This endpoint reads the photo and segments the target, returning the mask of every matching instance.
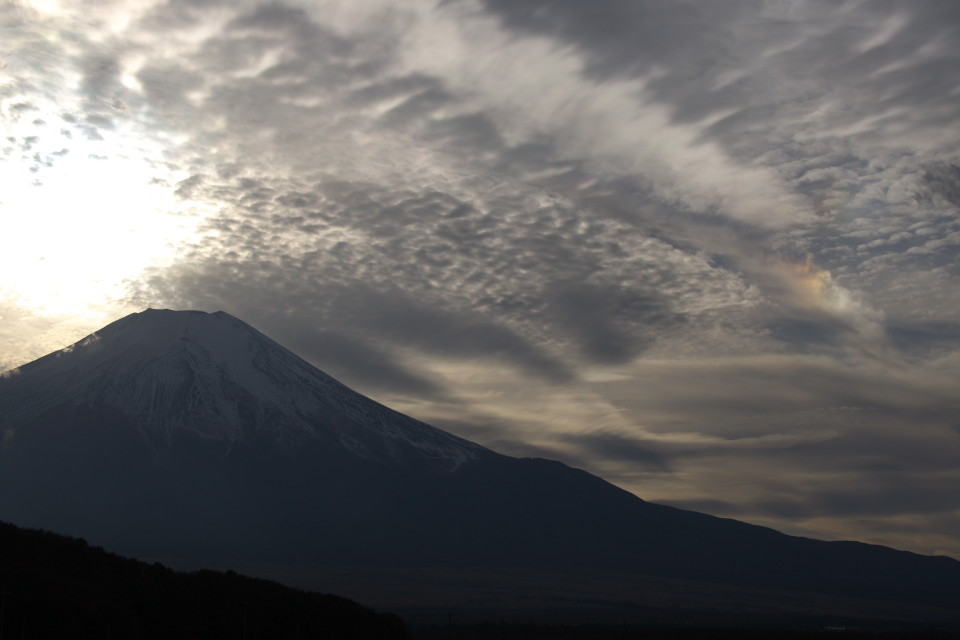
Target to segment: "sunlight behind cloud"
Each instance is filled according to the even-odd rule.
[[[198,218],[172,213],[182,208],[168,186],[151,181],[156,172],[149,159],[160,155],[145,142],[126,138],[116,132],[102,132],[101,140],[87,140],[83,136],[53,137],[29,134],[48,133],[49,125],[41,132],[31,130],[37,125],[15,125],[12,137],[37,140],[22,144],[23,155],[0,162],[0,181],[5,187],[0,199],[0,299],[41,315],[82,314],[120,296],[124,283],[149,265],[167,262],[175,244],[192,236]],[[42,118],[49,123],[58,119],[54,114],[44,113]]]

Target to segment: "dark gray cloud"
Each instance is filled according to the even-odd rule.
[[[892,480],[887,486],[869,488],[857,491],[834,490],[822,492],[813,496],[810,512],[822,516],[832,516],[855,517],[870,516],[874,517],[910,514],[950,514],[956,510],[955,493],[942,485],[932,486],[927,483]]]
[[[944,162],[935,164],[926,168],[921,175],[918,193],[918,199],[927,204],[933,206],[937,197],[942,198],[955,207],[960,208],[960,165],[953,163]]]
[[[583,48],[587,55],[586,72],[604,77],[616,74],[638,75],[647,72],[659,65],[669,66],[674,74],[682,76],[687,67],[710,66],[710,62],[722,59],[731,48],[724,33],[731,23],[753,18],[761,11],[762,3],[753,1],[729,3],[725,6],[691,2],[681,2],[670,5],[659,2],[620,0],[602,0],[585,5],[575,0],[536,0],[519,3],[506,0],[485,0],[484,5],[499,15],[507,26],[562,38]]]
[[[670,472],[670,466],[666,456],[651,449],[649,445],[638,440],[615,433],[599,431],[589,433],[569,435],[566,439],[585,452],[584,459],[589,460],[595,456],[605,460],[616,461],[626,463],[633,467],[656,472]]]
[[[323,363],[328,373],[341,380],[360,380],[365,388],[390,390],[395,393],[401,393],[434,400],[443,399],[448,393],[440,382],[411,371],[388,352],[349,336],[323,330],[316,323],[277,322],[268,316],[262,319],[268,323],[263,329],[280,340],[295,353],[308,360]],[[276,325],[273,332],[269,328]]]
[[[960,347],[960,323],[954,322],[930,322],[926,323],[899,324],[888,326],[887,332],[894,344],[905,353],[915,357],[926,359],[957,351]]]
[[[602,364],[620,364],[630,362],[651,345],[659,334],[683,323],[683,316],[672,312],[669,301],[652,288],[646,291],[635,288],[624,291],[594,286],[582,282],[554,284],[547,292],[553,314],[560,325],[571,334],[586,359]]]

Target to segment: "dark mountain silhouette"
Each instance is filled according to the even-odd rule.
[[[205,571],[178,573],[158,564],[149,564],[126,558],[90,546],[83,540],[0,523],[0,563],[3,601],[0,610],[0,637],[22,638],[139,638],[146,639],[189,638],[285,638],[400,639],[408,637],[402,621],[397,616],[380,614],[347,599],[333,595],[308,593],[272,582],[223,572]]]
[[[116,552],[143,558],[178,558],[187,563],[258,567],[261,572],[303,582],[307,566],[357,573],[349,594],[366,602],[411,596],[411,575],[420,585],[454,575],[459,588],[482,575],[505,601],[516,595],[513,585],[562,575],[581,591],[619,600],[640,599],[697,608],[768,606],[767,600],[825,611],[844,609],[868,616],[950,619],[960,598],[960,562],[853,542],[826,542],[784,535],[770,529],[646,502],[592,475],[551,460],[509,458],[406,417],[349,389],[228,314],[150,310],[119,320],[73,346],[41,358],[0,379],[0,519],[82,537]],[[657,599],[669,590],[677,599]],[[616,584],[631,585],[611,595]]]

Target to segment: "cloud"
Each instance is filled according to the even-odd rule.
[[[294,322],[270,323],[270,317],[262,317],[262,321],[267,322],[269,327],[276,325],[275,330],[265,329],[269,334],[280,340],[295,353],[308,360],[322,364],[328,373],[339,379],[353,379],[361,381],[365,389],[388,390],[394,393],[410,394],[423,399],[443,399],[448,393],[441,382],[411,370],[387,350],[379,349],[348,335],[325,330],[312,323],[302,323],[308,326],[299,326]]]
[[[622,462],[651,471],[667,472],[671,470],[666,456],[653,450],[647,445],[633,438],[615,433],[600,431],[566,436],[567,440],[585,452],[590,453],[589,458],[598,457],[608,462]]]
[[[923,514],[949,514],[956,511],[955,503],[941,482],[935,483],[914,482],[912,478],[899,477],[883,487],[871,487],[853,491],[835,490],[826,491],[814,496],[808,515],[856,517],[868,516],[872,517]],[[949,481],[955,478],[940,478]]]
[[[637,362],[631,374],[623,379],[595,383],[592,388],[631,415],[641,406],[648,430],[657,423],[664,434],[689,431],[738,437],[788,433],[793,430],[817,437],[817,416],[806,412],[814,407],[820,410],[849,408],[892,412],[918,412],[936,407],[946,412],[956,398],[956,394],[943,385],[936,370],[930,367],[895,369],[876,362],[859,363],[845,362],[826,356],[802,356],[786,354],[778,356],[732,357],[703,360]],[[647,383],[638,387],[634,381],[639,377]]]
[[[669,331],[672,325],[682,325],[684,318],[670,309],[670,301],[653,289],[642,291],[636,289],[623,291],[578,282],[574,283],[559,283],[549,288],[547,296],[557,322],[572,335],[584,357],[589,361],[604,364],[620,364],[630,362],[649,347],[659,333]]]
[[[918,196],[922,201],[932,206],[937,206],[936,199],[941,198],[954,207],[960,208],[960,165],[946,162],[941,162],[926,168],[920,176],[920,188]]]
[[[127,293],[64,286],[93,255],[117,253],[132,242],[103,242],[103,232],[73,235],[57,254],[45,250],[54,236],[35,233],[34,246],[62,259],[46,279],[14,257],[29,235],[18,228],[0,234],[0,257],[9,260],[0,288],[19,293],[1,305],[0,348],[12,367],[75,340],[140,305],[224,310],[250,322],[338,378],[395,406],[509,453],[565,458],[642,495],[818,535],[862,537],[926,549],[957,548],[946,537],[957,527],[940,486],[953,486],[946,460],[956,443],[957,311],[960,300],[958,192],[958,10],[949,3],[836,3],[569,1],[257,2],[115,0],[46,10],[14,3],[0,18],[7,25],[0,113],[13,132],[0,150],[5,179],[4,206],[65,211],[80,230],[139,229],[162,246],[158,259],[105,266],[86,280],[122,274]],[[94,197],[56,176],[87,166],[88,175],[112,176]],[[150,209],[183,231],[169,234],[147,224]],[[27,291],[56,291],[42,304],[26,303]],[[58,207],[32,198],[62,190]],[[84,246],[85,260],[69,260],[69,246]],[[56,314],[69,289],[72,314]],[[928,494],[912,508],[909,493]]]

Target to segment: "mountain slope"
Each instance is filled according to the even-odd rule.
[[[352,391],[230,315],[148,310],[117,321],[76,345],[21,367],[18,374],[0,378],[0,429],[4,435],[0,469],[0,519],[81,536],[118,552],[143,557],[177,557],[202,562],[248,562],[364,568],[409,567],[501,567],[506,570],[615,571],[662,579],[814,593],[939,607],[947,617],[960,599],[960,562],[850,542],[832,543],[792,537],[761,527],[649,503],[596,477],[557,462],[503,456],[388,409]]]
[[[281,449],[295,449],[305,440],[324,439],[335,441],[360,457],[377,460],[410,458],[433,461],[439,469],[453,469],[483,448],[393,411],[359,395],[229,314],[149,310],[120,319],[72,346],[28,364],[1,382],[0,411],[16,438],[16,425],[28,423],[65,407],[94,406],[115,411],[136,422],[140,432],[158,451],[168,447],[178,430],[228,443],[266,438]]]
[[[183,638],[230,638],[245,637],[298,638],[302,637],[403,639],[409,637],[399,618],[378,613],[340,597],[303,591],[231,573],[204,571],[187,574],[125,558],[88,546],[85,541],[41,531],[26,530],[0,521],[0,565],[3,577],[3,609],[0,618],[0,637],[29,637],[33,638],[76,637],[113,637],[150,639]]]

